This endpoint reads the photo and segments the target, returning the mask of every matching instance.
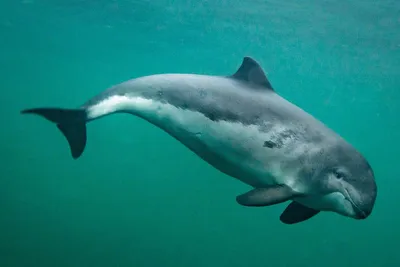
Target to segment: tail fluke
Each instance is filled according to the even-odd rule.
[[[79,158],[82,154],[85,148],[86,142],[86,111],[83,109],[72,109],[50,108],[36,108],[32,109],[27,109],[20,112],[23,114],[34,114],[39,115],[54,123],[56,123],[58,128],[63,134],[67,140],[69,144],[72,156],[75,159]]]

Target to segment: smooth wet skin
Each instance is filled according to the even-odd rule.
[[[332,130],[303,110],[277,94],[258,63],[251,58],[245,57],[239,69],[233,75],[223,76],[216,76],[189,74],[160,74],[136,78],[114,86],[87,101],[80,107],[75,109],[53,108],[40,108],[28,109],[21,112],[40,115],[56,124],[68,141],[73,158],[79,158],[83,153],[86,143],[86,124],[91,121],[115,113],[128,113],[142,118],[165,131],[218,170],[239,180],[253,187],[250,191],[237,197],[236,201],[243,206],[260,207],[291,201],[280,217],[281,221],[287,224],[297,223],[310,219],[321,211],[330,211],[356,219],[365,219],[372,213],[377,194],[377,189],[372,168],[364,157],[350,144]]]

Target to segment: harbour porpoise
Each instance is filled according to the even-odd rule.
[[[233,74],[224,76],[189,74],[159,74],[135,78],[116,85],[95,96],[79,107],[71,109],[56,107],[33,108],[23,110],[22,114],[37,114],[56,124],[69,143],[72,157],[76,159],[80,157],[85,149],[87,136],[86,123],[114,113],[128,113],[139,117],[160,128],[183,144],[201,158],[223,173],[235,178],[252,187],[250,191],[236,197],[237,203],[244,206],[266,206],[291,201],[279,218],[285,224],[298,223],[309,219],[322,211],[330,211],[355,219],[365,219],[372,213],[377,194],[377,187],[372,168],[363,155],[336,133],[307,112],[283,98],[276,92],[258,62],[250,57],[244,57],[239,69]]]

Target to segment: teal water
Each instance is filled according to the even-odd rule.
[[[400,262],[398,248],[400,216],[398,209],[400,185],[399,156],[400,119],[400,5],[398,1],[326,1],[196,0],[113,1],[43,0],[2,0],[0,4],[0,116],[2,124],[0,134],[0,266],[57,266],[61,267],[104,266],[220,266],[238,267],[251,266],[291,267],[296,266],[362,266],[366,267],[398,266]],[[72,160],[66,142],[54,126],[42,119],[19,115],[21,109],[39,106],[74,107],[113,84],[132,78],[155,73],[176,72],[224,75],[233,73],[247,54],[260,62],[279,94],[308,111],[343,136],[364,154],[374,169],[378,185],[378,196],[374,212],[366,221],[356,221],[332,213],[323,213],[304,223],[287,226],[278,220],[286,204],[258,209],[240,207],[235,200],[235,196],[249,190],[247,186],[215,170],[167,134],[142,120],[128,115],[109,116],[88,126],[88,144],[84,154],[79,160]]]

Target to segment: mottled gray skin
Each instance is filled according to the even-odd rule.
[[[139,96],[144,98],[169,104],[184,110],[190,110],[201,113],[213,121],[220,121],[239,122],[245,125],[257,125],[260,131],[266,134],[266,139],[260,140],[259,145],[260,149],[264,149],[267,156],[273,150],[279,150],[289,156],[279,160],[282,171],[296,169],[297,174],[292,187],[304,194],[311,195],[329,194],[338,190],[335,179],[328,175],[345,166],[347,175],[338,179],[350,185],[340,190],[343,195],[351,196],[351,202],[361,212],[353,217],[363,218],[369,215],[372,210],[376,196],[376,186],[371,167],[361,154],[341,137],[309,114],[276,94],[273,89],[243,80],[230,77],[207,76],[208,83],[200,82],[205,76],[200,75],[168,74],[143,77],[122,83],[108,90],[87,102],[83,107],[87,108],[96,104],[111,96],[120,95],[135,97]],[[254,187],[262,187],[271,184],[271,179],[260,179],[259,171],[253,173],[234,162],[227,161],[223,154],[208,147],[204,142],[200,142],[188,134],[184,136],[177,134],[150,117],[142,116],[140,112],[132,112],[128,110],[120,110],[116,112],[128,112],[140,116],[163,129],[173,136],[206,161],[221,171]],[[305,144],[310,144],[310,150],[294,158],[290,155],[295,148]],[[270,129],[277,123],[284,124],[286,128],[271,137]],[[315,200],[312,198],[304,199],[300,197],[295,199],[306,205]],[[321,204],[320,210],[333,210],[337,209]],[[311,146],[319,148],[317,152],[311,150]],[[267,171],[265,176],[275,176]],[[265,170],[271,167],[265,162]],[[280,180],[273,177],[273,181]]]
[[[207,76],[209,80],[216,79],[215,83],[211,83],[205,88],[199,88],[197,83],[185,82],[185,74],[162,74],[143,77],[127,81],[113,87],[89,100],[82,107],[86,109],[99,103],[112,96],[117,95],[135,97],[140,97],[170,104],[181,109],[194,111],[203,114],[212,121],[222,121],[239,122],[245,125],[257,125],[261,132],[268,133],[277,122],[287,124],[287,129],[281,132],[272,139],[260,140],[259,145],[268,155],[270,149],[265,146],[265,141],[273,142],[276,147],[281,147],[283,143],[291,141],[285,148],[289,149],[299,143],[319,143],[323,148],[323,143],[334,135],[336,140],[336,134],[309,115],[287,101],[274,92],[255,85],[251,85],[244,81],[236,80],[229,77]],[[114,113],[132,113],[149,121],[167,132],[219,170],[252,186],[257,187],[265,185],[257,176],[253,177],[236,165],[226,161],[224,157],[217,151],[211,150],[201,143],[187,139],[192,136],[180,136],[168,129],[157,121],[130,110],[119,110]],[[280,161],[284,165],[303,165],[304,175],[298,176],[307,180],[311,178],[310,172],[312,167],[307,168],[307,162],[313,161],[309,154],[305,154],[291,161]],[[223,79],[232,86],[222,88],[217,85]],[[190,75],[189,79],[203,79],[203,75]],[[268,169],[268,162],[264,168]],[[315,166],[316,162],[310,165]]]
[[[49,108],[28,110],[23,112],[39,114],[56,123],[63,122],[60,129],[69,140],[75,159],[80,156],[86,143],[86,132],[76,136],[77,131],[70,130],[71,126],[77,124],[81,121],[78,116],[83,110],[86,122],[115,113],[130,113],[146,120],[162,129],[174,137],[215,168],[255,188],[267,188],[265,192],[255,192],[256,200],[272,198],[265,205],[275,204],[290,199],[301,204],[288,211],[283,220],[297,222],[317,214],[313,211],[333,211],[346,216],[358,219],[364,219],[370,215],[376,199],[377,189],[372,169],[364,157],[352,146],[337,134],[305,111],[281,97],[275,92],[258,63],[250,58],[244,58],[242,65],[234,75],[227,77],[189,74],[164,74],[142,77],[124,82],[109,89],[89,100],[77,110],[71,110],[66,116],[63,110]],[[244,200],[241,204],[256,204],[251,197]],[[313,214],[310,216],[299,216],[299,208],[303,213]],[[80,124],[82,131],[87,130]],[[287,189],[281,190],[280,184]]]

